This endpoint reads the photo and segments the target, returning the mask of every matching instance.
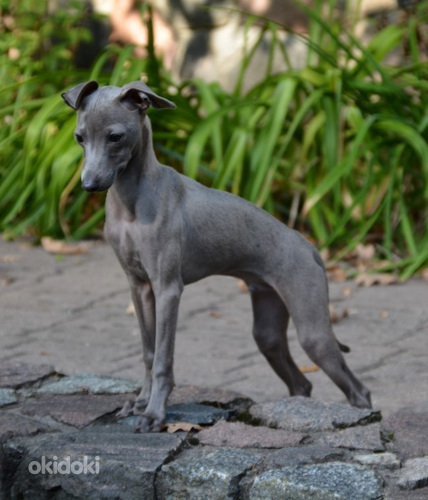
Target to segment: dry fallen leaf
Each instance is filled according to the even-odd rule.
[[[14,280],[8,276],[2,273],[0,273],[0,283],[4,286],[6,286],[12,283]]]
[[[79,242],[73,243],[60,240],[56,240],[50,237],[42,237],[41,242],[43,249],[47,252],[51,254],[74,255],[78,254],[87,253],[91,247],[91,243],[85,242]]]
[[[379,316],[383,319],[387,318],[389,315],[388,311],[384,310],[382,310],[381,312],[380,310]]]
[[[11,255],[5,255],[0,257],[0,261],[3,262],[8,263],[12,263],[17,262],[20,258],[19,256]]]
[[[315,365],[308,365],[310,366],[304,365],[300,366],[299,369],[302,373],[310,373],[319,371],[319,367],[318,366],[314,364]]]
[[[343,282],[348,278],[344,269],[338,265],[335,265],[328,268],[327,269],[328,276],[331,281],[341,283],[339,282]]]
[[[176,423],[169,423],[165,425],[164,429],[169,433],[182,432],[199,431],[203,429],[203,427],[197,424],[186,422],[178,422]]]
[[[329,304],[330,319],[332,323],[337,323],[343,319],[349,316],[349,314],[348,309],[343,309],[342,311],[338,311],[336,307],[332,304]]]
[[[350,297],[350,296],[352,293],[352,288],[348,286],[345,286],[342,290],[342,294],[345,298]]]
[[[389,285],[393,284],[398,283],[399,279],[396,275],[385,273],[375,273],[371,274],[363,272],[356,277],[355,281],[358,286],[363,286],[368,287],[376,285]]]
[[[249,292],[247,284],[241,279],[237,281],[238,287],[241,293],[247,293]]]
[[[330,252],[328,248],[324,248],[319,251],[319,252],[322,259],[324,263],[327,263],[330,258]]]
[[[423,269],[421,273],[424,280],[428,282],[428,268],[424,268],[426,269]]]
[[[126,310],[126,314],[133,316],[136,316],[135,306],[134,305],[132,301],[131,301]]]
[[[217,318],[222,318],[223,316],[220,312],[213,310],[210,313],[210,317]]]
[[[372,244],[362,245],[364,244],[358,244],[356,248],[356,251],[357,257],[360,261],[367,262],[373,260],[374,256],[375,256],[376,252],[375,246]]]

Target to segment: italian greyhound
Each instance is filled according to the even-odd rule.
[[[83,147],[85,158],[81,179],[83,188],[91,192],[107,190],[105,234],[128,278],[142,337],[146,375],[142,389],[133,405],[127,404],[118,415],[139,414],[137,431],[159,431],[165,421],[167,399],[173,387],[173,355],[179,303],[184,286],[211,275],[226,275],[245,280],[250,291],[254,318],[253,334],[258,347],[279,377],[285,382],[291,395],[310,396],[312,385],[297,367],[290,354],[286,334],[290,314],[297,329],[299,341],[309,356],[343,392],[351,404],[358,407],[371,407],[370,393],[349,369],[341,352],[350,350],[336,340],[330,322],[328,302],[328,286],[323,262],[316,249],[297,232],[287,227],[271,215],[247,201],[229,193],[206,187],[158,162],[153,149],[151,124],[146,114],[149,107],[160,108],[176,108],[172,102],[157,95],[143,82],[133,82],[122,87],[108,86],[99,87],[98,82],[90,81],[76,86],[61,95],[66,103],[77,112],[76,141]]]

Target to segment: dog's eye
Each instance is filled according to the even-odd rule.
[[[124,134],[111,133],[109,136],[109,142],[113,143],[117,143],[118,142],[122,139],[123,135]]]
[[[82,144],[84,141],[83,137],[79,134],[76,133],[75,136],[76,141],[80,144]]]

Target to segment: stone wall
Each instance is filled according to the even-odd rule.
[[[371,500],[384,498],[390,500],[428,498],[428,407],[426,403],[414,408],[404,408],[382,421],[380,411],[353,408],[347,405],[323,403],[302,397],[286,398],[262,404],[254,404],[250,399],[233,392],[189,386],[174,389],[169,401],[166,432],[136,435],[133,430],[136,416],[117,421],[114,413],[128,400],[134,397],[139,388],[135,381],[86,374],[63,376],[47,365],[40,366],[2,362],[0,368],[0,498],[8,499],[171,499],[252,499],[334,499]]]

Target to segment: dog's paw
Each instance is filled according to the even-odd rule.
[[[143,400],[138,400],[138,398],[135,402],[129,401],[131,400],[126,401],[123,407],[120,411],[116,413],[116,417],[121,418],[125,418],[131,416],[142,415],[147,405],[147,401]]]
[[[160,432],[165,426],[165,419],[161,419],[146,415],[144,415],[139,418],[135,427],[135,432],[141,433],[156,432]]]
[[[129,401],[126,401],[124,405],[120,411],[116,413],[116,417],[121,418],[125,418],[134,414],[133,413],[134,404],[133,402],[128,400]]]

